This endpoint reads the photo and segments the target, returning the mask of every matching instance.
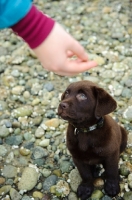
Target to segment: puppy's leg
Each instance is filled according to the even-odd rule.
[[[107,158],[106,159],[104,165],[106,177],[106,182],[104,187],[105,191],[108,195],[113,197],[117,195],[120,191],[119,180],[118,168],[119,156],[119,152],[115,152],[114,155]]]
[[[84,163],[80,160],[73,159],[75,164],[77,167],[82,179],[82,183],[79,186],[77,192],[78,197],[82,198],[81,199],[81,200],[85,200],[90,197],[94,189],[93,183],[93,179],[90,166]]]

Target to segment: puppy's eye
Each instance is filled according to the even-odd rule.
[[[81,100],[86,100],[87,98],[87,96],[83,93],[79,93],[77,96],[78,99]]]
[[[69,95],[69,91],[67,89],[65,92],[65,97],[67,97]]]

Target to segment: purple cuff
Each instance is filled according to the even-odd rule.
[[[55,23],[55,21],[46,15],[45,15],[40,11],[33,5],[32,6],[30,10],[27,15],[16,24],[11,27],[14,32],[18,34],[21,38],[23,38],[28,45],[33,49],[40,45],[47,37],[51,31]]]

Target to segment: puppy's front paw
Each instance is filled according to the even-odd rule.
[[[81,200],[85,200],[90,197],[94,189],[93,185],[88,183],[81,183],[78,188],[77,192],[77,196],[81,198]]]
[[[114,197],[120,192],[120,189],[119,182],[114,180],[113,181],[107,180],[104,187],[105,191],[109,196]]]

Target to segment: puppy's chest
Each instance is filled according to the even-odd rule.
[[[84,156],[84,154],[88,157],[97,156],[95,155],[100,156],[103,152],[103,151],[101,143],[95,138],[90,135],[85,134],[81,134],[81,133],[79,134],[74,136],[74,141],[73,143],[75,144],[72,144],[72,140],[71,143],[69,146],[71,149],[71,153],[73,152],[77,152],[83,156]]]

